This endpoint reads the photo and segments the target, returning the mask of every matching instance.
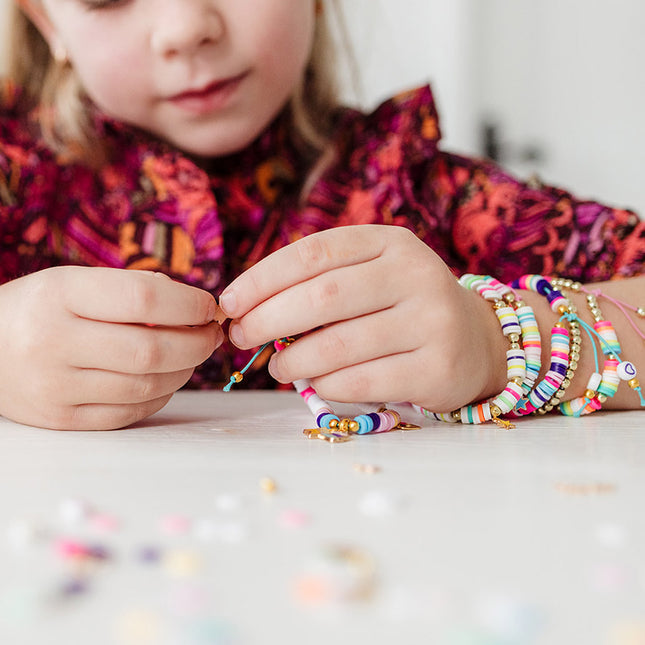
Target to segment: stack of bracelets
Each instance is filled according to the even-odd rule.
[[[579,417],[600,409],[607,399],[615,395],[621,381],[626,381],[639,397],[641,406],[645,407],[645,400],[634,364],[621,358],[622,350],[612,323],[604,319],[597,298],[604,297],[620,309],[644,341],[645,335],[627,313],[626,307],[645,319],[645,309],[636,308],[598,292],[589,291],[577,282],[558,278],[550,280],[540,275],[526,275],[506,285],[489,276],[466,274],[459,279],[460,286],[475,291],[490,303],[500,323],[502,332],[510,344],[507,353],[507,385],[500,394],[488,400],[443,413],[434,412],[415,405],[415,409],[426,417],[451,423],[478,424],[491,421],[505,428],[513,427],[508,419],[533,414],[545,414],[557,408],[565,416]],[[316,419],[317,428],[304,431],[307,436],[331,442],[347,441],[354,435],[414,429],[420,427],[402,422],[400,414],[384,407],[375,412],[350,418],[342,418],[335,414],[330,404],[318,396],[308,379],[292,383]],[[533,291],[545,297],[558,318],[551,330],[551,357],[548,371],[539,382],[542,350],[540,334],[533,309],[522,301],[516,290]],[[566,400],[565,395],[577,370],[584,333],[589,339],[594,352],[595,370],[590,376],[583,396]],[[562,292],[567,290],[585,294],[594,325],[588,324],[579,317],[576,307]],[[265,343],[242,370],[233,374],[224,390],[229,391],[234,384],[241,381],[245,372],[270,343]],[[280,351],[295,341],[291,337],[272,341],[276,351]],[[597,345],[604,356],[602,372],[599,363]]]
[[[464,288],[474,290],[491,303],[500,321],[502,331],[510,343],[507,359],[509,381],[504,391],[493,399],[446,413],[436,413],[414,405],[418,411],[431,418],[454,423],[476,424],[491,420],[509,427],[500,417],[519,417],[529,414],[544,414],[556,409],[566,416],[578,417],[599,410],[606,401],[616,393],[622,379],[639,395],[641,406],[645,407],[645,401],[634,364],[621,358],[622,350],[613,326],[602,314],[598,302],[601,293],[588,291],[579,283],[562,279],[549,280],[541,275],[525,275],[507,286],[489,276],[465,274],[459,281]],[[516,289],[533,291],[547,298],[552,311],[560,317],[551,330],[551,356],[549,368],[542,380],[535,384],[536,377],[540,370],[541,345],[535,317],[531,308],[519,300]],[[577,369],[582,343],[583,332],[589,337],[594,354],[595,370],[589,378],[584,395],[570,400],[565,400],[565,394]],[[593,320],[593,327],[582,320],[572,302],[562,293],[561,289],[587,293],[587,301]],[[626,313],[625,306],[631,309],[640,317],[645,317],[645,311],[605,296],[622,310],[638,334],[645,340],[645,336]],[[602,373],[599,365],[597,344],[605,357]]]

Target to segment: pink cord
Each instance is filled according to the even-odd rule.
[[[635,312],[640,310],[636,307],[623,301],[618,300],[605,294],[599,290],[589,290],[584,287],[581,287],[580,291],[598,298],[600,297],[604,298],[615,305],[622,312],[641,339],[645,340],[645,333],[642,332],[626,309],[629,309]]]

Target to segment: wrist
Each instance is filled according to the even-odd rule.
[[[472,333],[471,337],[473,341],[472,355],[473,357],[472,366],[481,365],[480,379],[477,390],[473,393],[472,400],[464,401],[464,405],[490,398],[498,395],[505,388],[507,381],[507,366],[506,355],[508,348],[508,342],[500,329],[500,323],[490,303],[475,292],[470,290],[465,290],[470,301],[471,311],[471,320],[475,321],[476,331]],[[470,370],[472,374],[476,374],[476,370],[466,364],[465,369]]]

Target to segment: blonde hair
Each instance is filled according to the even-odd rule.
[[[30,105],[37,109],[43,138],[47,145],[62,158],[79,160],[94,166],[101,164],[109,154],[92,125],[91,107],[71,64],[55,60],[47,43],[37,28],[16,3],[12,3],[9,24],[10,39],[7,55],[7,78],[23,90]],[[323,0],[319,0],[312,53],[303,80],[294,92],[288,107],[291,119],[291,139],[308,162],[313,164],[326,149],[333,129],[333,116],[339,104],[336,45],[332,31],[332,18],[345,47],[347,42],[344,24],[338,0]]]

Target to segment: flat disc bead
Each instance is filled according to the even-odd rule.
[[[522,387],[516,383],[510,381],[503,392],[492,400],[491,405],[499,408],[502,414],[507,414],[513,409],[524,394]]]
[[[374,423],[372,419],[367,415],[359,415],[354,419],[358,424],[359,428],[358,429],[357,434],[367,434],[371,432],[374,428]]]

